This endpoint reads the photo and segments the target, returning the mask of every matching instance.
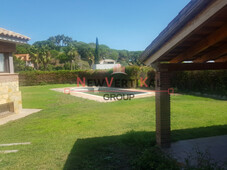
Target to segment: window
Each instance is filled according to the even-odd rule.
[[[3,54],[1,52],[0,55],[0,72],[4,72],[5,70],[5,58]]]

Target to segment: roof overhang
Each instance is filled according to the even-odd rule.
[[[204,55],[207,55],[212,52],[214,58],[208,57],[211,60],[220,58],[226,52],[227,32],[227,17],[226,13],[227,9],[227,0],[192,0],[170,23],[159,35],[145,50],[139,59],[147,65],[155,63],[167,62],[174,63],[178,63],[189,60],[198,62],[198,58],[204,57]],[[205,62],[208,60],[199,60]],[[218,52],[217,48],[220,48]]]
[[[30,40],[30,38],[21,34],[8,30],[1,28],[0,29],[0,41],[4,42],[13,43],[21,43],[23,44],[28,43],[26,42]]]
[[[0,35],[0,41],[4,42],[13,43],[26,44],[28,40],[24,39],[20,39],[20,38],[13,37],[2,35]]]

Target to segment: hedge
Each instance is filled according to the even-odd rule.
[[[227,71],[187,71],[185,72],[177,72],[173,73],[173,75],[171,79],[171,84],[177,91],[182,92],[186,92],[186,93],[190,92],[194,92],[197,94],[209,94],[221,96],[227,96]]]
[[[140,76],[144,79],[148,76],[146,83],[154,88],[155,71],[149,67],[145,67],[129,66],[124,70],[128,75],[120,74],[112,74],[114,70],[87,70],[65,71],[39,71],[19,72],[19,78],[20,86],[27,86],[49,84],[62,84],[67,83],[72,84],[76,84],[77,76],[82,80],[84,76],[86,80],[90,79],[102,82],[106,76],[110,82],[112,76],[114,80],[119,79],[120,80],[138,80],[138,82],[134,81],[132,85],[129,81],[128,82],[128,87],[136,87],[140,85]],[[176,72],[172,73],[171,80],[171,87],[175,88],[176,91],[181,92],[198,92],[203,94],[207,93],[208,94],[214,94],[222,96],[227,96],[227,71],[192,71],[188,72]],[[113,81],[112,87],[116,87],[115,81]]]
[[[152,71],[154,76],[154,73],[153,69],[149,67],[147,67],[129,66],[125,68],[126,75],[124,74],[112,74],[114,70],[79,70],[71,71],[67,70],[61,71],[40,71],[20,72],[19,75],[19,80],[20,86],[31,86],[35,85],[54,84],[63,84],[67,83],[72,84],[76,84],[77,82],[77,77],[78,77],[82,80],[83,80],[83,76],[86,80],[94,80],[102,82],[107,76],[109,83],[110,81],[113,76],[115,81],[117,79],[121,80],[139,80],[138,82],[134,81],[132,85],[131,85],[130,81],[128,81],[128,87],[136,87],[138,83],[140,85],[140,77],[146,78]],[[115,82],[114,80],[112,86],[116,87]],[[94,82],[93,85],[95,85]]]

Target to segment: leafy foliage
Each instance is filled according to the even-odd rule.
[[[177,90],[181,92],[194,92],[202,94],[213,94],[221,96],[227,96],[227,71],[189,71],[191,72],[185,71],[187,72],[178,72],[173,74],[172,81],[172,86]]]
[[[177,164],[177,162],[170,157],[166,155],[157,147],[151,147],[150,149],[146,149],[136,161],[135,159],[134,165],[134,169],[147,170],[180,170],[180,169]]]
[[[112,75],[113,70],[85,70],[67,71],[55,72],[57,71],[47,72],[39,72],[41,71],[33,72],[20,72],[19,77],[20,75],[20,85],[38,85],[43,83],[47,84],[68,83],[75,83],[77,77],[84,77],[87,79],[91,78],[96,80],[113,77],[120,80],[125,79],[125,80],[132,79],[137,79],[138,81],[138,85],[140,85],[140,76],[143,80],[147,77],[146,83],[150,88],[154,88],[155,84],[154,79],[155,81],[155,74],[154,70],[150,67],[127,66],[125,69],[127,75],[121,74]],[[200,92],[201,95],[207,94],[208,96],[212,95],[219,98],[227,98],[227,71],[197,71],[195,72],[177,72],[172,75],[171,83],[171,87],[175,88],[175,92],[184,92],[189,93]],[[79,67],[85,69],[89,68],[88,63],[84,62],[79,62]],[[128,80],[128,87],[137,87],[137,82],[133,81],[132,83]],[[64,65],[68,67],[67,69],[70,69],[71,65],[69,63]],[[56,67],[52,70],[62,70],[62,68],[56,68]],[[114,82],[112,86],[115,86]],[[25,71],[24,67],[22,70]]]
[[[23,61],[14,56],[13,58],[14,64],[14,68],[15,72],[22,71],[29,71],[33,70],[33,68],[28,66],[27,67],[25,61]]]
[[[138,59],[141,53],[140,51],[136,51],[118,50],[112,49],[105,45],[99,45],[97,37],[96,43],[90,43],[78,42],[70,37],[63,35],[56,35],[58,36],[53,36],[43,41],[38,41],[31,45],[26,44],[24,45],[17,45],[17,49],[16,54],[22,54],[29,53],[31,57],[31,60],[35,66],[35,70],[71,70],[84,69],[81,63],[85,63],[87,69],[87,66],[91,67],[91,65],[95,63],[99,63],[100,59],[112,59],[116,61],[124,66],[133,65],[142,65]],[[22,69],[17,71],[23,71]]]
[[[95,56],[95,64],[99,64],[100,59],[99,48],[98,38],[96,38],[96,43]]]
[[[87,81],[87,79],[93,79],[102,81],[106,77],[112,77],[113,75],[114,79],[116,79],[123,80],[121,79],[127,80],[131,79],[132,80],[139,79],[139,77],[143,75],[142,74],[146,77],[149,76],[148,73],[153,72],[153,68],[141,69],[137,66],[128,66],[127,68],[126,66],[126,71],[127,75],[121,74],[112,75],[113,71],[111,70],[77,70],[71,71],[67,70],[55,71],[40,71],[24,72],[20,72],[19,77],[20,85],[31,85],[50,84],[67,83],[71,83],[75,84],[76,82],[76,78],[78,77],[82,78],[85,77]],[[131,81],[128,81],[128,87],[136,87],[136,82],[131,83]],[[113,86],[116,86],[113,81]],[[67,66],[70,67],[70,64]]]

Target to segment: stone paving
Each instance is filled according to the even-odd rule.
[[[177,161],[181,163],[185,163],[185,159],[191,157],[195,158],[201,154],[206,157],[210,157],[210,159],[222,166],[226,168],[227,164],[227,135],[222,135],[224,136],[218,136],[202,138],[188,140],[184,140],[176,142],[171,144],[171,148],[163,150],[172,156],[173,156],[173,158],[177,159]],[[196,164],[195,160],[192,164]]]
[[[41,109],[22,109],[20,113],[14,114],[9,115],[9,116],[4,117],[0,119],[0,125],[6,124],[7,123],[11,121],[13,121],[19,119],[20,119],[34,113],[41,111]]]

